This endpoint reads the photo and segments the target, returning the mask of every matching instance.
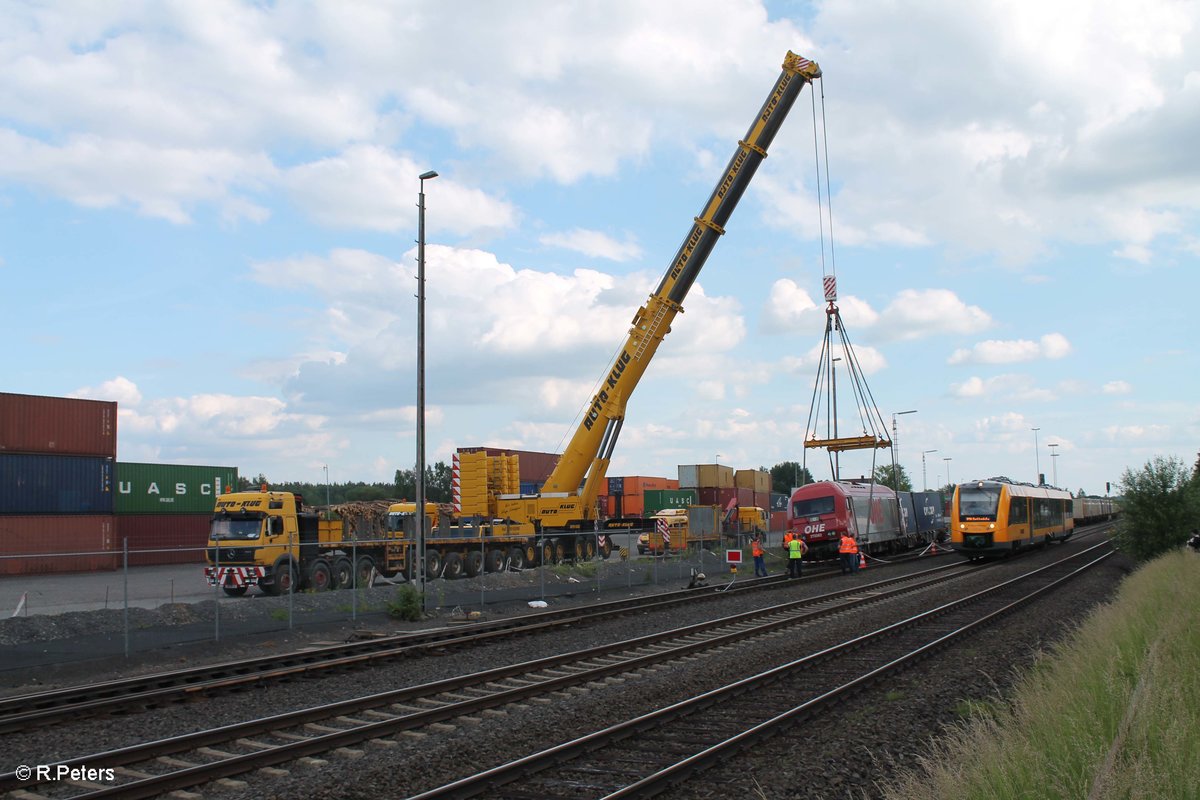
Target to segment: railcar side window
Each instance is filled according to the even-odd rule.
[[[831,494],[826,496],[794,501],[793,507],[793,517],[799,518],[825,515],[834,513],[834,498]]]
[[[1028,522],[1028,503],[1026,498],[1020,497],[1013,497],[1010,502],[1008,520],[1009,525],[1023,524]]]
[[[990,517],[995,518],[999,505],[1000,487],[971,487],[960,484],[959,491],[959,512],[961,517]]]

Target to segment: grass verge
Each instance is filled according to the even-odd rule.
[[[1200,556],[1178,551],[1146,564],[1123,583],[1114,602],[1095,611],[1083,625],[1021,678],[1010,701],[988,706],[983,714],[976,713],[942,739],[916,770],[901,776],[885,790],[888,800],[1078,798],[1109,800],[1117,798],[1200,798],[1200,606]]]

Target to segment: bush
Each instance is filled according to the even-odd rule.
[[[398,587],[395,598],[388,605],[388,613],[391,618],[407,621],[419,621],[423,615],[421,604],[421,596],[415,587],[410,584],[406,584]]]
[[[1200,486],[1192,478],[1183,462],[1177,458],[1156,456],[1137,471],[1126,469],[1120,481],[1122,494],[1121,507],[1122,521],[1114,538],[1120,548],[1139,560],[1148,560],[1184,544],[1193,528],[1197,526],[1197,515],[1200,510]]]

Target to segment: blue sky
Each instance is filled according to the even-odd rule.
[[[898,458],[918,486],[997,475],[1032,481],[1038,468],[1065,488],[1096,493],[1157,454],[1194,462],[1200,445],[1200,389],[1195,298],[1200,295],[1200,61],[1200,6],[1181,2],[786,3],[782,2],[248,3],[4,3],[0,17],[0,292],[7,357],[3,391],[118,400],[120,460],[228,465],[281,480],[384,480],[414,463],[417,175],[434,168],[441,176],[427,183],[427,458],[447,461],[459,445],[560,450],[639,306],[653,289],[776,78],[788,49],[819,61],[825,78],[799,98],[632,400],[609,475],[674,475],[679,464],[719,461],[740,469],[805,458],[817,478],[829,478],[828,458],[802,449],[823,329],[822,273],[837,272],[841,314],[885,423],[899,411]],[[821,244],[813,127],[827,145],[833,234]],[[843,456],[844,477],[870,471],[872,452]]]

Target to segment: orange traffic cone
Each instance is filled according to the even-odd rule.
[[[867,560],[866,553],[859,553],[859,569],[865,569],[867,565]]]
[[[936,540],[933,540],[931,544],[929,551],[929,555],[938,555],[938,550]]]

